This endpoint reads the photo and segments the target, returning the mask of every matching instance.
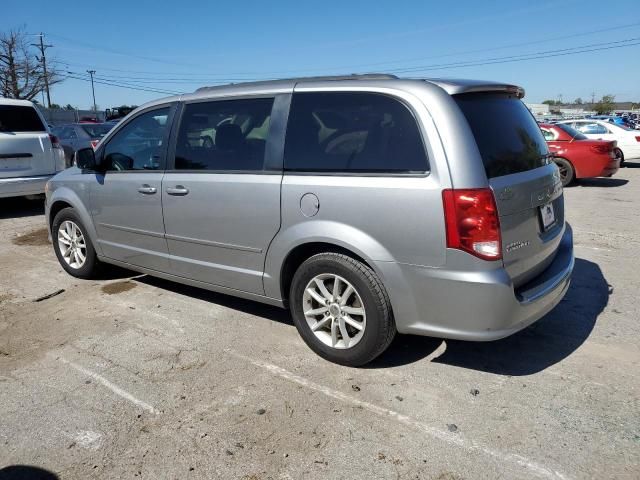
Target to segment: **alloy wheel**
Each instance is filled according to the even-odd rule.
[[[72,268],[79,269],[85,264],[87,253],[87,249],[84,236],[77,224],[69,220],[65,220],[60,226],[58,230],[58,246],[62,257],[67,264]]]
[[[339,275],[331,274],[319,274],[312,279],[305,288],[302,301],[304,315],[309,327],[316,337],[327,346],[338,349],[352,348],[362,339],[366,326],[366,315],[365,308],[360,295],[352,284]]]

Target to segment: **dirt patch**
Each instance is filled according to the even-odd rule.
[[[49,245],[48,235],[48,231],[46,227],[44,227],[32,231],[14,238],[12,242],[16,245],[25,246],[44,246]]]
[[[117,282],[105,285],[101,289],[103,293],[110,295],[117,294],[128,291],[136,287],[136,284],[130,281],[120,281],[122,282]]]
[[[4,302],[9,301],[15,297],[13,294],[9,293],[4,293],[6,294],[0,294],[0,304]]]

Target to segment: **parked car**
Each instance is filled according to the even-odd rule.
[[[57,172],[65,168],[64,153],[56,137],[52,135],[44,118],[31,101],[0,98],[0,198],[18,196],[35,195],[44,193],[45,183]]]
[[[62,125],[58,127],[54,127],[52,131],[59,139],[65,152],[65,157],[68,165],[71,165],[75,151],[84,148],[92,147],[95,148],[101,139],[112,129],[114,125],[103,123],[80,123],[78,124],[72,124]]]
[[[640,158],[640,134],[633,130],[623,126],[610,123],[602,120],[592,119],[584,119],[582,120],[570,120],[558,122],[558,124],[566,124],[579,131],[584,134],[587,138],[602,140],[616,140],[617,144],[616,157],[621,158],[621,167],[626,160]]]
[[[553,308],[567,291],[574,262],[571,230],[565,222],[563,194],[558,169],[552,161],[540,129],[520,98],[525,94],[518,86],[476,81],[406,80],[383,74],[261,82],[200,89],[194,93],[150,102],[121,122],[93,149],[78,150],[75,166],[48,183],[46,215],[58,261],[70,275],[90,279],[104,262],[211,290],[290,308],[296,327],[306,343],[323,358],[354,367],[365,364],[385,350],[397,332],[478,341],[500,339],[526,327]],[[216,126],[213,146],[189,141],[205,124]],[[202,116],[229,119],[220,123],[200,121]]]
[[[554,160],[560,171],[560,176],[563,186],[571,184],[575,179],[595,177],[610,177],[618,171],[621,159],[615,153],[620,151],[616,149],[617,141],[590,140],[585,135],[565,124],[542,124],[540,127],[551,152],[554,156]]]

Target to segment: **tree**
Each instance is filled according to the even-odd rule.
[[[581,97],[579,97],[574,100],[574,104],[578,105],[582,105],[583,103],[583,101]]]
[[[68,104],[63,108],[66,110],[72,111],[77,109],[76,108],[70,104]]]
[[[615,97],[614,95],[604,95],[594,106],[595,111],[599,114],[607,114],[611,112],[615,107],[614,103]]]
[[[558,103],[554,100],[545,100],[541,103],[545,104],[550,105],[552,106],[557,104]]]
[[[21,28],[0,34],[0,95],[9,98],[33,100],[35,96],[43,90],[45,85],[45,75],[41,64],[29,46],[25,32]],[[47,75],[49,86],[59,83],[61,79],[53,65],[49,63]]]
[[[49,107],[51,109],[55,109],[59,110],[63,108],[58,104],[54,103],[51,103]]]

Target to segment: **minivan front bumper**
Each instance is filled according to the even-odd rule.
[[[552,263],[539,275],[524,285],[516,289],[506,271],[502,268],[489,270],[469,271],[432,268],[388,262],[377,262],[376,267],[382,275],[392,303],[397,329],[401,333],[476,341],[489,341],[506,337],[532,324],[554,308],[562,299],[568,290],[574,265],[573,243],[571,227],[566,223],[566,228]]]
[[[54,175],[45,175],[41,176],[6,178],[0,178],[0,198],[13,197],[20,196],[41,194],[45,192],[45,185],[47,181],[51,179]]]

